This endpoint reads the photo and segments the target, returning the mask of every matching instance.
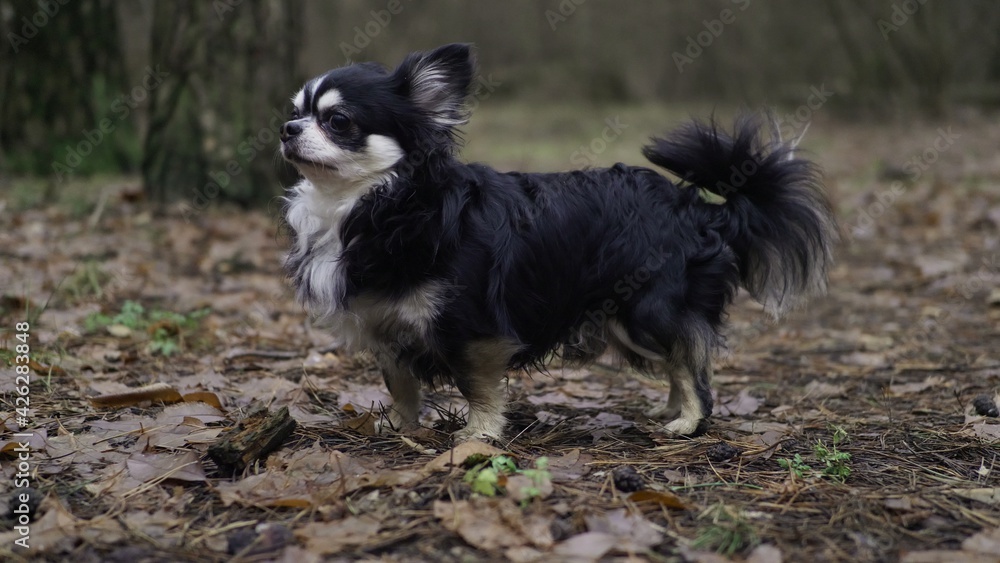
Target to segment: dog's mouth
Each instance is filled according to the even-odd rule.
[[[338,167],[328,164],[319,162],[305,158],[294,152],[283,148],[282,153],[283,157],[297,166],[304,166],[332,171],[337,171]]]

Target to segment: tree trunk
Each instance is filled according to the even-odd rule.
[[[141,172],[146,191],[155,202],[182,200],[185,214],[192,215],[221,200],[248,206],[265,202],[281,193],[274,180],[278,130],[287,114],[288,98],[301,81],[296,69],[302,21],[299,5],[265,0],[249,1],[233,6],[223,0],[211,3],[188,0],[177,2],[156,2],[153,21],[151,58],[167,75],[152,97]]]

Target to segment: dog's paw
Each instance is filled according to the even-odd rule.
[[[472,440],[478,440],[486,443],[495,444],[500,443],[501,439],[500,433],[495,433],[480,429],[466,427],[453,433],[452,436],[453,442],[456,444]]]
[[[704,433],[707,429],[708,424],[707,419],[699,418],[678,418],[665,425],[665,429],[668,433],[680,436],[696,436]]]
[[[383,416],[377,419],[374,423],[374,431],[376,435],[396,433],[410,433],[420,428],[419,424],[414,421],[403,421],[398,417],[390,415],[389,417]]]
[[[673,419],[678,417],[680,413],[680,407],[675,406],[668,404],[658,404],[645,411],[645,416],[654,419]]]

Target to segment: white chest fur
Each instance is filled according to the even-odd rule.
[[[417,344],[426,336],[440,310],[446,290],[445,284],[437,281],[423,283],[401,298],[391,299],[361,288],[358,296],[345,301],[346,281],[346,267],[341,258],[343,247],[340,232],[342,223],[355,204],[357,197],[335,198],[320,193],[308,180],[303,180],[292,189],[286,218],[295,235],[285,264],[296,283],[297,298],[309,311],[317,322],[333,332],[340,344],[350,349],[376,349],[387,352]]]

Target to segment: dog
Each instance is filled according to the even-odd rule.
[[[584,364],[611,349],[636,370],[670,381],[669,401],[655,409],[671,419],[665,430],[681,437],[705,432],[713,404],[710,385],[712,353],[720,348],[727,307],[741,286],[776,317],[811,296],[825,291],[838,229],[816,169],[759,116],[744,115],[729,134],[715,122],[690,122],[643,148],[646,159],[680,178],[676,183],[652,169],[625,165],[556,173],[500,172],[485,165],[462,163],[456,156],[460,126],[466,123],[477,68],[470,45],[454,44],[408,55],[393,71],[373,63],[352,64],[315,77],[293,96],[293,112],[280,131],[282,154],[303,176],[287,193],[284,212],[292,243],[283,265],[301,303],[348,348],[373,352],[393,401],[380,420],[380,428],[406,432],[418,426],[423,384],[453,383],[468,402],[467,425],[453,435],[456,440],[501,439],[504,423],[506,372],[541,367],[553,353]]]

